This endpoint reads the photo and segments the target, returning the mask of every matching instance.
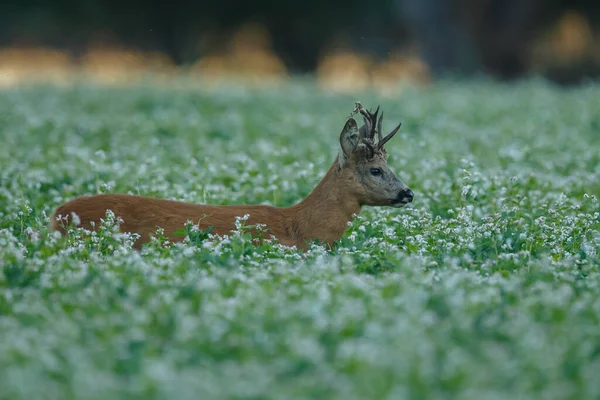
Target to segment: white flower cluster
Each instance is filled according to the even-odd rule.
[[[1,92],[0,218],[0,389],[5,398],[370,398],[538,399],[599,398],[600,244],[600,119],[600,91],[596,85],[565,91],[534,81],[512,86],[487,83],[439,84],[424,90],[408,89],[397,99],[386,99],[386,121],[403,121],[402,133],[387,144],[390,166],[415,193],[415,201],[403,209],[366,207],[349,225],[345,236],[330,249],[314,243],[305,253],[277,244],[264,226],[249,226],[249,215],[240,215],[231,234],[219,236],[188,222],[184,240],[174,245],[157,229],[154,240],[140,251],[132,249],[136,236],[119,231],[122,222],[111,212],[91,231],[75,225],[64,238],[47,230],[55,206],[82,194],[119,192],[213,204],[249,203],[288,206],[307,196],[334,160],[347,97],[320,93],[303,81],[268,90],[164,88],[26,88]],[[249,231],[263,235],[264,241],[255,241]]]

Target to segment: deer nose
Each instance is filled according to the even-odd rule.
[[[408,202],[412,202],[414,198],[414,194],[412,190],[408,188],[402,192],[401,193],[400,198],[401,196],[403,200]]]

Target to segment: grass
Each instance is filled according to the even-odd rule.
[[[441,83],[425,89],[407,89],[392,100],[369,93],[346,95],[320,92],[311,83],[295,82],[260,92],[236,87],[207,88],[142,86],[123,89],[79,85],[71,88],[34,87],[3,90],[0,100],[0,399],[198,398],[203,399],[594,399],[600,397],[600,206],[600,88],[596,85],[563,90],[535,80],[510,86],[488,83]],[[255,248],[241,229],[224,240],[190,231],[187,244],[165,248],[159,239],[141,252],[132,251],[129,238],[113,234],[115,221],[109,220],[94,238],[74,230],[67,240],[48,234],[49,215],[59,203],[80,195],[104,192],[130,193],[211,204],[262,203],[286,206],[301,200],[318,183],[337,153],[339,132],[356,99],[369,108],[381,103],[388,128],[402,120],[402,131],[388,144],[389,164],[415,192],[415,202],[405,209],[366,208],[331,251],[315,244],[305,255],[270,242]]]

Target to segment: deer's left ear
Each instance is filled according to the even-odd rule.
[[[343,152],[345,156],[349,156],[353,152],[354,152],[359,142],[359,132],[358,127],[356,122],[353,118],[349,118],[344,127],[340,135],[340,144]]]

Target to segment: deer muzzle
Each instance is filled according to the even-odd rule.
[[[414,198],[414,194],[412,190],[408,188],[407,188],[405,189],[404,189],[399,192],[395,202],[394,201],[394,206],[401,207],[407,204],[412,202]]]

